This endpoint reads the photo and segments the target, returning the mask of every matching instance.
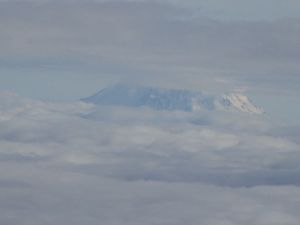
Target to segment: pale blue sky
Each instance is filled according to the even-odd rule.
[[[108,84],[122,80],[171,87],[206,90],[213,92],[231,91],[237,88],[245,88],[248,94],[274,118],[294,123],[300,123],[298,116],[300,112],[300,75],[300,68],[298,64],[300,56],[300,31],[299,20],[300,2],[293,0],[267,0],[243,1],[233,0],[181,1],[177,0],[159,1],[78,1],[32,0],[16,1],[0,1],[0,89],[17,92],[22,95],[40,99],[59,100],[74,100],[92,94]]]
[[[169,1],[183,6],[196,8],[197,11],[203,13],[207,16],[223,20],[250,20],[254,21],[278,19],[299,17],[300,2],[296,0],[251,0],[253,1],[245,0],[207,0],[203,1],[195,0],[182,1],[178,0]]]

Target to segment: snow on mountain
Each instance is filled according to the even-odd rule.
[[[232,93],[227,95],[224,94],[222,97],[222,101],[224,105],[227,105],[233,107],[238,110],[242,112],[258,114],[261,114],[265,112],[260,108],[256,106],[250,101],[248,97],[240,93]]]
[[[202,110],[206,110],[213,111],[211,110],[226,111],[237,111],[254,114],[262,114],[263,110],[253,104],[248,97],[240,93],[235,93],[225,94],[221,96],[208,95],[198,91],[194,91],[177,89],[172,89],[156,88],[140,86],[134,86],[120,84],[102,89],[101,91],[92,96],[82,99],[82,101],[99,105],[114,105],[134,107],[142,107],[144,106],[152,108],[156,110],[167,110],[171,111],[176,110],[189,112],[193,112]]]

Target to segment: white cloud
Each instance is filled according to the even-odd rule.
[[[213,225],[217,224],[250,225],[298,224],[300,206],[297,197],[300,193],[299,167],[297,161],[299,157],[299,145],[286,128],[276,132],[277,127],[255,117],[236,114],[194,114],[175,112],[158,112],[147,109],[137,109],[117,107],[97,107],[81,103],[55,103],[36,101],[6,94],[0,104],[0,112],[6,112],[8,117],[0,122],[0,208],[0,222],[4,224],[87,224],[99,224],[99,221],[106,224],[202,224]]]
[[[156,112],[146,108],[138,109],[119,107],[97,107],[79,102],[59,103],[32,100],[9,93],[0,93],[0,223],[17,225],[48,224],[68,225],[97,224],[102,223],[108,225],[124,224],[137,225],[171,224],[236,225],[273,225],[280,224],[299,225],[300,204],[297,198],[300,194],[299,137],[299,127],[282,127],[270,123],[266,118],[226,113],[212,113]],[[178,7],[181,2],[173,1],[174,5],[150,1],[45,1],[0,1],[0,60],[2,65],[33,67],[47,65],[79,65],[84,68],[92,67],[102,70],[113,71],[114,77],[165,86],[179,86],[193,89],[210,88],[220,91],[241,87],[275,93],[289,92],[297,95],[299,88],[299,38],[298,19],[250,22],[240,21],[219,21],[201,17],[217,13],[209,11],[195,17],[190,16],[192,1]],[[20,80],[30,75],[25,74]]]

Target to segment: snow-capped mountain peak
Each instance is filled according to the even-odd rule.
[[[103,89],[99,92],[92,96],[81,100],[82,101],[99,105],[114,105],[134,107],[149,107],[158,110],[167,110],[172,111],[176,110],[189,112],[193,112],[202,110],[206,110],[213,111],[211,110],[224,111],[237,111],[255,114],[262,114],[263,110],[257,107],[250,101],[248,97],[240,93],[236,93],[226,94],[219,96],[204,94],[199,91],[194,91],[178,89],[169,89],[138,86],[134,86],[120,84],[109,87]]]
[[[242,112],[257,114],[262,114],[265,112],[259,107],[255,106],[249,98],[245,95],[241,93],[231,93],[229,94],[223,94],[221,98],[222,103],[223,101],[223,106],[225,106],[228,108],[233,107],[238,110]]]

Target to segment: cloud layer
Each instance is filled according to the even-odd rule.
[[[269,124],[265,118],[234,114],[220,114],[169,112],[159,112],[148,109],[136,109],[120,107],[97,107],[79,102],[69,103],[58,103],[44,102],[26,99],[10,93],[1,93],[0,98],[0,172],[0,205],[1,209],[0,220],[2,224],[79,224],[122,224],[198,224],[251,225],[298,224],[300,206],[297,197],[300,193],[299,164],[299,132],[293,132],[296,128],[284,128]]]
[[[222,112],[199,112],[195,113],[155,111],[148,108],[100,107],[80,102],[61,103],[33,100],[9,92],[0,94],[0,224],[10,225],[80,225],[84,224],[127,225],[254,225],[299,225],[300,167],[300,128],[296,126],[285,126],[275,123],[264,116],[260,117]],[[22,88],[28,88],[38,96],[43,95],[47,87],[58,95],[83,92],[85,84],[102,85],[117,80],[150,84],[154,86],[175,87],[215,92],[223,92],[238,88],[257,94],[258,100],[270,95],[283,113],[293,111],[297,118],[297,104],[299,93],[299,55],[300,50],[299,3],[293,0],[286,1],[272,0],[240,2],[236,0],[182,1],[173,0],[163,1],[134,0],[118,1],[94,0],[87,1],[71,0],[35,0],[13,1],[0,0],[0,86],[6,88],[8,83],[21,83]],[[279,100],[291,103],[286,110]],[[93,92],[89,86],[87,93]]]
[[[157,84],[157,78],[165,85],[184,85],[191,88],[213,86],[231,88],[242,85],[274,90],[274,85],[285,85],[279,90],[287,90],[294,91],[299,89],[299,64],[299,18],[293,18],[277,20],[249,21],[236,20],[232,21],[225,21],[212,19],[199,12],[196,17],[192,17],[189,7],[182,7],[178,4],[168,4],[157,1],[153,2],[145,1],[122,1],[118,2],[104,1],[47,1],[42,3],[38,1],[21,2],[1,2],[0,17],[1,38],[0,46],[1,50],[0,59],[4,65],[12,65],[66,67],[74,68],[78,65],[88,68],[95,67],[103,73],[111,73],[119,79],[139,79]],[[219,86],[217,80],[227,81]]]

